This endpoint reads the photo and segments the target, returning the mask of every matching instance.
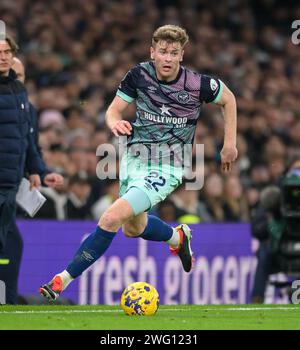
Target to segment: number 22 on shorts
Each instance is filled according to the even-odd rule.
[[[158,193],[160,187],[164,186],[166,183],[166,179],[162,176],[159,175],[159,172],[155,171],[150,171],[149,175],[143,178],[145,179],[146,184],[151,185]]]

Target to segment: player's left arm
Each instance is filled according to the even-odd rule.
[[[224,172],[231,171],[233,162],[237,159],[238,153],[236,146],[237,124],[237,113],[236,100],[234,95],[226,85],[222,82],[223,86],[223,90],[221,95],[216,104],[221,106],[224,119],[224,140],[223,147],[221,151],[221,165]]]

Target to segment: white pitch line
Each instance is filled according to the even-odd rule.
[[[271,311],[278,310],[282,310],[287,311],[292,310],[296,310],[300,311],[300,307],[295,307],[291,306],[293,307],[265,307],[267,308],[259,307],[248,308],[246,307],[228,308],[221,309],[217,308],[210,308],[204,309],[202,310],[209,311],[266,311],[273,310]]]
[[[22,311],[18,310],[16,311],[0,311],[0,315],[3,314],[39,314],[58,313],[109,313],[122,312],[122,310],[34,310]]]
[[[268,308],[258,307],[251,308],[243,307],[238,307],[236,308],[223,308],[225,309],[217,308],[208,308],[196,310],[191,308],[165,308],[159,309],[159,313],[166,311],[175,311],[173,312],[182,311],[199,311],[197,312],[215,311],[219,312],[226,311],[272,311],[276,310],[291,311],[300,311],[300,307],[266,307]],[[67,313],[65,314],[72,313],[120,313],[124,311],[120,310],[29,310],[25,311],[17,310],[15,311],[0,311],[0,315],[3,314],[44,314]]]

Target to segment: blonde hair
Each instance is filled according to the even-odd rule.
[[[179,42],[182,48],[186,45],[189,39],[189,36],[187,35],[186,30],[178,26],[168,24],[157,28],[153,34],[152,39],[152,46],[154,47],[159,41],[174,42]]]

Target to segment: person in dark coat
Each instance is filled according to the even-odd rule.
[[[61,178],[54,173],[48,171],[35,145],[34,130],[31,119],[30,109],[30,105],[24,84],[18,79],[16,73],[11,69],[14,63],[14,57],[18,48],[14,41],[7,36],[4,40],[0,40],[0,280],[4,281],[6,288],[6,303],[13,304],[17,304],[17,283],[20,264],[22,253],[22,241],[15,222],[16,200],[16,196],[25,168],[29,174],[30,188],[40,187],[42,181],[46,186],[55,186],[61,182]]]

